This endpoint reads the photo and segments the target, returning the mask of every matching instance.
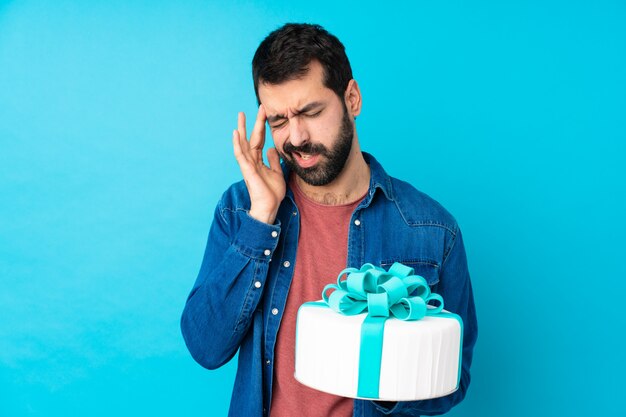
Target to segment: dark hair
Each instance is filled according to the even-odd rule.
[[[332,90],[342,99],[349,82],[352,78],[352,70],[343,45],[338,38],[328,32],[318,24],[300,24],[288,23],[268,35],[261,43],[257,49],[252,62],[253,78],[256,97],[260,104],[258,92],[259,82],[277,84],[302,77],[308,72],[308,67],[312,60],[316,60],[322,65],[324,73],[324,85]]]

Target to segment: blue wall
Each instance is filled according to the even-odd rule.
[[[178,327],[179,316],[199,267],[214,206],[224,188],[240,178],[230,143],[237,111],[255,112],[249,65],[256,46],[267,33],[286,21],[312,21],[322,24],[344,41],[364,97],[364,108],[357,125],[363,148],[376,155],[392,175],[406,179],[444,204],[456,217],[464,230],[481,328],[468,398],[452,416],[617,416],[626,366],[618,335],[626,328],[621,299],[626,289],[625,248],[626,68],[626,6],[623,1],[415,2],[384,8],[377,3],[309,2],[219,2],[0,1],[0,416],[226,415],[235,369],[233,362],[214,372],[197,366],[186,352]]]

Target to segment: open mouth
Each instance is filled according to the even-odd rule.
[[[318,160],[319,158],[319,154],[310,154],[299,152],[294,151],[292,154],[297,163],[302,167],[305,168],[313,166]]]

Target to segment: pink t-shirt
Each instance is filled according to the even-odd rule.
[[[337,274],[346,267],[348,234],[352,213],[365,196],[352,203],[344,205],[322,205],[310,199],[300,190],[292,176],[290,183],[300,214],[300,229],[294,273],[277,338],[275,349],[274,378],[270,417],[312,416],[332,417],[353,416],[353,399],[328,394],[306,387],[295,380],[295,335],[297,311],[302,303],[321,299],[322,291],[325,285],[336,282]]]

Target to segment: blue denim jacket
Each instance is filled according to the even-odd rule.
[[[228,416],[265,416],[269,413],[272,389],[274,352],[277,334],[293,274],[299,233],[299,212],[290,189],[281,204],[274,226],[262,223],[249,216],[250,200],[245,184],[241,181],[231,186],[223,195],[216,208],[202,264],[196,281],[187,300],[181,320],[182,333],[190,353],[197,362],[208,369],[215,369],[226,363],[239,351],[237,372]],[[363,153],[371,172],[369,192],[353,213],[348,236],[347,266],[358,267],[367,262],[387,268],[395,262],[405,263],[426,279],[432,290],[444,297],[445,309],[461,316],[464,323],[462,370],[459,390],[449,395],[435,399],[410,402],[384,403],[361,400],[354,400],[354,416],[419,416],[445,413],[464,398],[469,384],[473,349],[477,336],[477,323],[472,290],[461,233],[454,218],[439,204],[407,183],[388,176],[379,163],[370,155]],[[286,179],[290,173],[283,167]]]

